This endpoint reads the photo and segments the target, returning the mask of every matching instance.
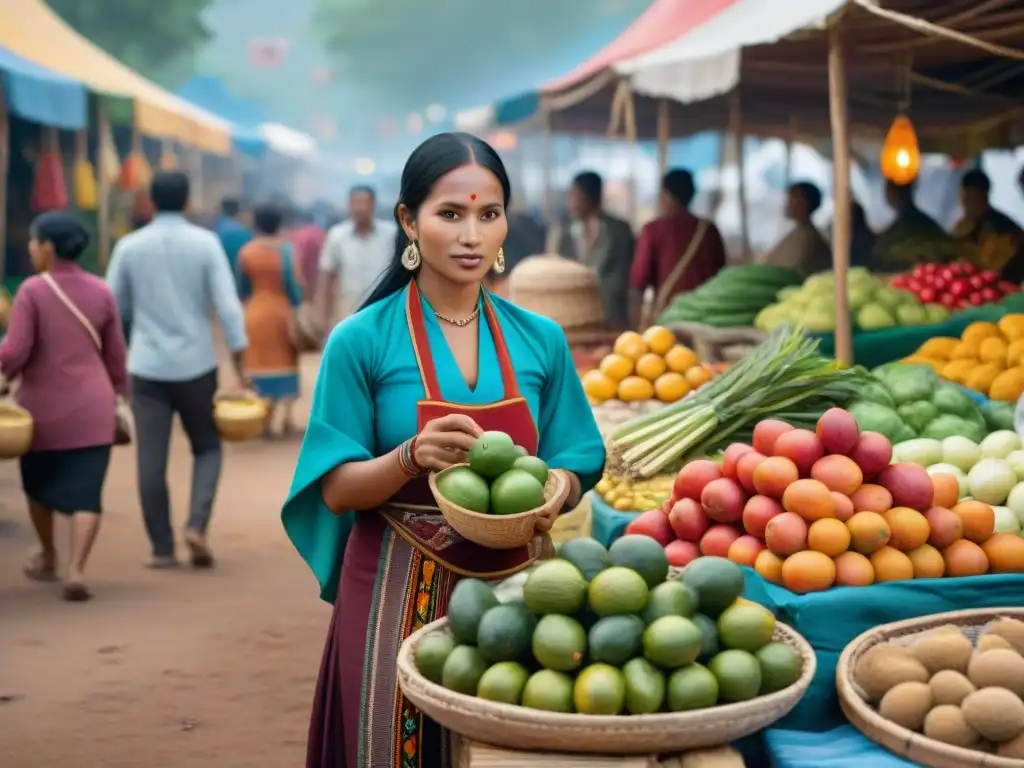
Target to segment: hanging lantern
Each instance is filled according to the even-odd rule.
[[[901,185],[911,184],[919,176],[921,159],[917,138],[912,124],[907,116],[899,115],[894,121],[887,135],[881,151],[880,165],[883,176],[888,180]]]

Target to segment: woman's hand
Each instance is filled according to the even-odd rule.
[[[535,530],[539,533],[546,533],[550,531],[558,517],[565,509],[566,504],[572,491],[572,484],[569,477],[564,477],[563,486],[557,496],[552,499],[552,503],[550,509],[537,517],[535,523]],[[564,470],[556,469],[550,471],[565,475],[569,474]]]
[[[454,464],[465,463],[466,454],[475,441],[483,432],[482,428],[471,418],[463,414],[450,414],[443,417],[429,421],[415,439],[413,458],[417,465],[424,470],[441,471]]]

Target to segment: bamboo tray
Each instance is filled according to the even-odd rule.
[[[446,631],[446,618],[425,626],[408,637],[401,646],[397,660],[398,682],[404,694],[420,711],[448,729],[468,739],[510,749],[617,755],[647,755],[716,746],[734,741],[767,727],[791,712],[809,687],[816,670],[815,654],[808,642],[788,626],[777,623],[774,638],[795,648],[803,660],[803,669],[799,680],[788,688],[750,701],[724,705],[692,712],[606,716],[555,713],[483,700],[451,691],[426,679],[415,669],[414,650],[424,636]]]
[[[840,705],[848,720],[868,738],[914,763],[931,768],[1020,768],[1024,763],[1018,759],[1005,758],[981,751],[948,745],[898,725],[880,716],[876,710],[866,702],[853,679],[853,671],[859,658],[872,647],[892,640],[899,644],[908,643],[918,635],[945,625],[957,625],[974,643],[987,623],[999,618],[1014,618],[1024,620],[1024,608],[991,608],[948,612],[882,625],[863,633],[848,644],[842,652],[836,670],[836,683]]]

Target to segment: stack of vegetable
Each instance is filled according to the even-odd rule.
[[[678,474],[670,499],[662,509],[645,512],[627,525],[626,532],[651,536],[663,545],[670,564],[684,568],[697,558],[716,556],[753,568],[766,579],[799,594],[843,586],[864,586],[876,582],[1024,571],[1024,543],[1015,524],[1011,531],[997,532],[995,510],[981,498],[961,502],[958,478],[908,462],[891,463],[894,448],[882,434],[861,431],[851,413],[835,407],[822,415],[814,431],[796,428],[775,418],[762,421],[755,427],[752,445],[735,443],[726,448],[721,465],[708,459],[688,462]]]
[[[799,284],[800,278],[794,270],[768,265],[751,264],[723,268],[716,276],[693,291],[677,295],[673,301],[662,313],[658,320],[660,324],[684,322],[695,322],[718,327],[745,327],[753,325],[755,317],[765,306],[774,301],[780,289]]]
[[[927,365],[892,363],[873,370],[874,379],[861,387],[850,409],[862,429],[881,433],[895,444],[917,437],[940,439],[953,436],[965,436],[979,443],[988,431],[985,417],[971,396],[958,385],[942,381],[933,368]]]
[[[938,303],[950,310],[960,309],[1001,301],[1006,295],[1019,291],[1019,287],[1012,283],[1001,280],[997,271],[983,271],[968,262],[942,265],[934,263],[919,264],[911,272],[897,277],[889,284],[894,288],[910,292],[922,303]]]
[[[852,268],[847,275],[847,291],[849,308],[856,325],[863,330],[878,330],[895,327],[924,325],[941,322],[948,318],[949,310],[937,303],[924,304],[910,293],[890,288],[864,268]],[[800,288],[786,288],[779,292],[777,303],[765,307],[755,320],[755,327],[766,332],[773,330],[781,324],[796,324],[813,333],[832,333],[835,329],[835,281],[832,272],[823,272],[810,276]]]
[[[950,437],[941,441],[921,438],[894,445],[894,459],[923,465],[931,475],[942,474],[957,477],[960,498],[970,498],[992,505],[995,513],[995,528],[997,532],[1020,534],[1024,523],[1024,445],[1015,431],[1001,430],[990,433],[980,444],[963,437]]]
[[[629,421],[613,433],[609,451],[609,466],[618,473],[636,477],[652,477],[687,459],[709,454],[737,439],[748,439],[756,422],[768,416],[784,419],[795,426],[813,426],[822,413],[836,405],[845,405],[871,379],[862,368],[845,368],[818,353],[818,342],[805,336],[800,330],[786,326],[779,329],[748,355],[689,397],[660,410]]]
[[[679,343],[671,330],[661,326],[651,326],[642,335],[634,331],[626,331],[617,338],[612,351],[602,358],[597,369],[588,371],[580,379],[592,405],[598,405],[615,399],[628,403],[640,403],[653,400],[665,403],[676,402],[714,377],[711,368],[703,364],[693,350]]]
[[[973,322],[965,329],[960,339],[941,337],[931,339],[924,343],[913,356],[906,358],[903,362],[929,364],[944,378],[965,386],[992,399],[1014,402],[1024,393],[1024,314],[1007,314],[997,322]]]

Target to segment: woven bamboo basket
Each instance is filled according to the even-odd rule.
[[[803,660],[802,673],[798,681],[788,688],[750,701],[687,712],[623,716],[606,716],[554,713],[484,700],[451,691],[426,679],[417,670],[414,661],[415,647],[425,636],[446,631],[446,618],[425,626],[408,637],[401,646],[397,660],[398,682],[405,696],[422,712],[446,728],[467,738],[493,745],[521,750],[543,750],[627,755],[671,752],[725,744],[763,729],[791,712],[808,688],[816,670],[816,659],[812,648],[805,639],[788,626],[777,623],[774,638],[795,648]]]
[[[906,645],[923,633],[948,625],[956,625],[974,643],[988,623],[999,618],[1013,618],[1024,620],[1024,608],[993,608],[955,611],[882,625],[861,634],[846,646],[839,659],[836,671],[836,683],[840,705],[848,720],[868,738],[916,764],[933,768],[1022,768],[1022,760],[999,757],[985,752],[948,745],[902,727],[884,718],[868,703],[853,678],[853,671],[860,657],[875,645],[891,641]]]
[[[578,262],[553,254],[530,256],[519,263],[509,278],[509,297],[515,304],[550,318],[574,339],[571,343],[600,343],[606,338],[604,313],[596,272]]]
[[[28,452],[32,444],[34,428],[34,422],[30,413],[11,399],[0,400],[0,459],[12,459],[19,458]]]
[[[222,438],[229,442],[246,442],[262,436],[267,410],[267,406],[264,400],[253,393],[228,393],[216,396],[213,407],[215,423]]]
[[[535,523],[539,514],[548,512],[564,492],[567,481],[563,473],[551,472],[544,490],[545,504],[536,509],[512,515],[501,515],[483,514],[466,509],[447,500],[438,492],[437,479],[443,474],[459,467],[465,467],[469,464],[457,464],[439,472],[432,472],[429,476],[429,487],[444,518],[452,528],[467,540],[492,549],[512,549],[529,544],[535,536]]]

